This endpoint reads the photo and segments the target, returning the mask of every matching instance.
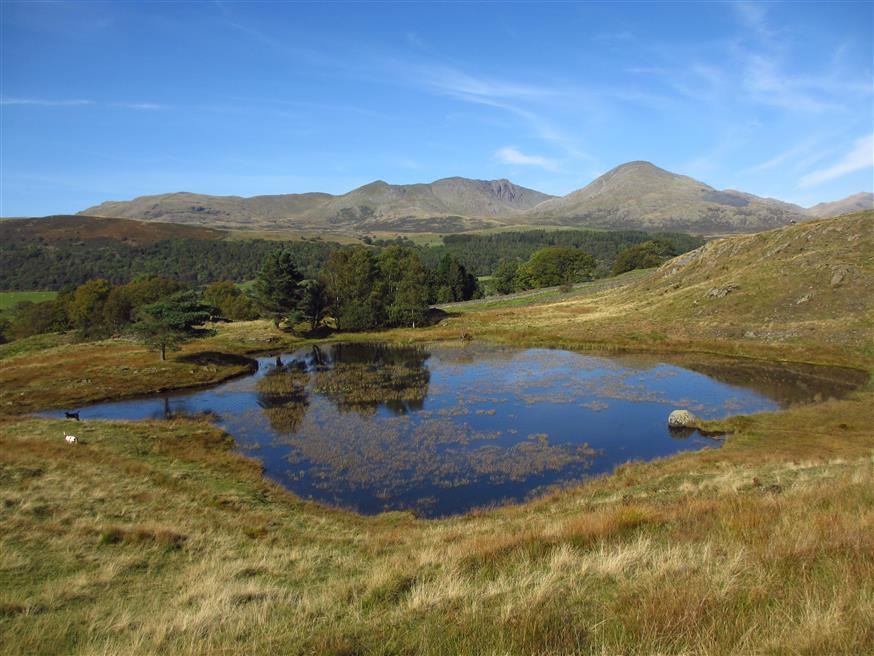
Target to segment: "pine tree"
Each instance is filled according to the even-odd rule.
[[[158,302],[143,306],[137,312],[138,321],[132,326],[133,330],[148,347],[158,350],[162,361],[166,359],[166,350],[177,350],[179,345],[197,336],[205,336],[211,332],[195,327],[210,319],[209,308],[203,304],[195,292],[190,290],[176,293]]]
[[[299,318],[298,308],[303,291],[300,286],[303,277],[294,264],[291,254],[285,251],[274,251],[266,257],[254,286],[254,298],[262,313],[272,319],[277,328],[284,319],[293,325]]]

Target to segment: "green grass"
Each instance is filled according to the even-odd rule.
[[[464,313],[495,309],[524,307],[540,303],[589,295],[618,287],[647,277],[653,270],[635,270],[614,277],[576,284],[568,291],[563,290],[559,287],[553,287],[529,290],[505,295],[491,296],[485,298],[462,302],[445,304],[437,306],[445,311]]]
[[[0,312],[12,308],[18,303],[24,301],[39,302],[53,299],[57,296],[57,292],[51,291],[5,291],[0,293]]]

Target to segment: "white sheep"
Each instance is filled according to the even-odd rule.
[[[78,442],[78,438],[75,436],[64,433],[64,437],[66,442],[70,444],[74,444]]]

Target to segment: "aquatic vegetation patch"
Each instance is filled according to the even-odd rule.
[[[298,495],[366,513],[408,509],[431,518],[530,498],[612,470],[627,461],[722,445],[695,430],[669,431],[666,419],[673,409],[688,409],[706,423],[739,412],[751,413],[776,408],[778,404],[756,393],[756,381],[778,398],[791,399],[794,371],[784,374],[765,371],[746,387],[740,384],[752,368],[719,361],[704,365],[715,377],[647,356],[627,355],[614,359],[551,349],[514,349],[472,342],[465,344],[397,347],[362,343],[306,347],[290,353],[261,358],[255,376],[233,380],[216,389],[106,406],[107,417],[122,418],[142,407],[147,417],[198,417],[213,420],[234,436],[238,450],[261,459],[266,474]],[[827,394],[827,389],[804,378],[803,393]],[[100,408],[85,408],[85,417],[99,416]],[[719,382],[722,374],[731,384]]]

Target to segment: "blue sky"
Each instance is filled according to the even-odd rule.
[[[582,187],[607,170],[630,160],[645,160],[720,188],[734,188],[807,206],[872,189],[874,137],[874,2],[718,3],[613,2],[505,3],[12,2],[0,0],[0,169],[0,216],[31,216],[75,212],[102,201],[176,191],[242,196],[319,191],[340,194],[379,178],[392,183],[426,182],[454,175],[483,179],[504,179],[560,196]]]

